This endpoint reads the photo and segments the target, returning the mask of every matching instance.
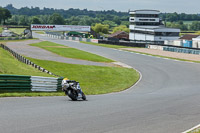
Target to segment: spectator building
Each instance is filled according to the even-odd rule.
[[[179,39],[179,37],[180,29],[171,28],[167,28],[162,24],[162,20],[159,17],[160,11],[156,10],[137,10],[133,11],[129,11],[130,16],[129,20],[130,22],[129,29],[130,27],[129,39],[132,40],[152,41],[155,41],[164,42],[164,40],[175,40]]]

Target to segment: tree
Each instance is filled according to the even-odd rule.
[[[109,25],[109,27],[114,27],[118,25],[114,22],[109,20],[106,20],[104,21],[103,22],[104,25]]]
[[[33,17],[32,20],[31,24],[41,24],[41,23],[38,17]]]
[[[118,25],[120,25],[121,22],[119,17],[118,16],[114,16],[113,21]]]
[[[189,30],[188,29],[188,25],[185,24],[181,21],[177,22],[179,23],[171,22],[173,23],[167,23],[167,25],[165,26],[173,28],[178,28],[182,30],[183,31]]]
[[[96,33],[102,33],[107,34],[109,29],[109,25],[104,25],[100,23],[96,23],[94,27],[93,25],[92,28]]]
[[[113,33],[114,33],[118,31],[124,31],[128,33],[130,32],[129,28],[126,27],[126,25],[122,25],[118,26],[113,29]]]
[[[59,24],[60,25],[65,24],[65,20],[64,19],[60,14],[56,13],[54,13],[54,14],[50,16],[49,20],[49,24]]]
[[[127,25],[125,26],[129,27],[130,22],[128,21],[121,21],[121,25]]]
[[[23,15],[21,16],[20,16],[18,25],[29,25],[30,23],[28,16],[24,15]]]
[[[5,21],[10,18],[12,17],[10,11],[7,9],[1,8],[0,6],[0,22],[4,21],[3,22],[5,25]]]
[[[196,21],[192,22],[192,23],[190,27],[190,30],[196,31],[200,30],[200,22]]]

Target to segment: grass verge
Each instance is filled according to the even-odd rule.
[[[45,34],[44,31],[35,31],[35,33],[41,34]]]
[[[4,74],[19,75],[24,75],[41,76],[52,77],[51,75],[41,72],[31,66],[25,64],[21,62],[20,62],[16,59],[8,52],[1,48],[0,49],[0,74]]]
[[[29,58],[30,60],[39,65],[45,68],[58,75],[60,75],[64,77],[68,77],[69,79],[79,81],[83,90],[86,94],[90,94],[94,95],[95,94],[102,94],[114,92],[118,92],[126,89],[130,87],[138,81],[139,77],[139,73],[137,72],[133,69],[117,67],[111,67],[91,66],[81,65],[69,64],[51,61],[41,60]]]
[[[86,60],[90,61],[99,62],[114,62],[111,60],[106,58],[90,53],[83,51],[73,48],[68,47],[63,45],[50,42],[46,41],[43,41],[43,42],[32,44],[29,45],[34,46],[45,49],[46,50],[50,51],[64,57],[78,59]]]
[[[200,133],[200,129],[196,129],[194,130],[187,133]]]
[[[29,59],[35,63],[54,73],[73,80],[79,81],[84,92],[88,95],[102,94],[114,92],[118,92],[126,89],[130,87],[138,81],[139,77],[139,73],[132,69],[127,68],[115,67],[106,67],[94,66],[78,65],[62,63],[51,61],[40,60],[31,58],[27,58]],[[10,53],[0,48],[0,74],[12,74],[21,75],[44,76],[52,76],[45,73],[43,73],[32,67],[20,62],[13,57]],[[30,96],[28,97],[35,96],[62,96],[65,94],[62,92],[18,92],[8,93],[4,92],[6,93],[0,93],[0,97],[19,97]]]
[[[64,92],[14,92],[10,93],[0,93],[0,97],[34,97],[49,96],[64,96],[65,95]]]
[[[26,28],[9,28],[9,30],[19,35],[22,34],[23,34],[23,33],[25,29]]]

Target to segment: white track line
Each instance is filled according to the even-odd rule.
[[[185,62],[189,63],[196,64],[195,62],[185,61],[178,60],[174,59],[172,59],[165,57],[159,57],[155,55],[156,56],[144,54],[135,52],[133,51],[134,52],[130,51],[118,50],[119,51],[127,52],[135,54],[147,56],[152,57],[163,59],[168,60],[179,62]]]
[[[187,133],[199,128],[200,128],[200,124],[186,131],[182,132],[183,133]]]

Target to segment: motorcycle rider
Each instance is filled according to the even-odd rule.
[[[78,97],[82,97],[82,92],[79,82],[75,82],[77,81],[69,82],[72,81],[72,80],[67,79],[69,78],[64,78],[62,81],[62,88],[63,92],[65,89],[66,91],[68,87],[70,87],[75,90],[77,90],[78,94]],[[74,85],[74,82],[78,83],[77,84],[75,88],[73,85]]]

